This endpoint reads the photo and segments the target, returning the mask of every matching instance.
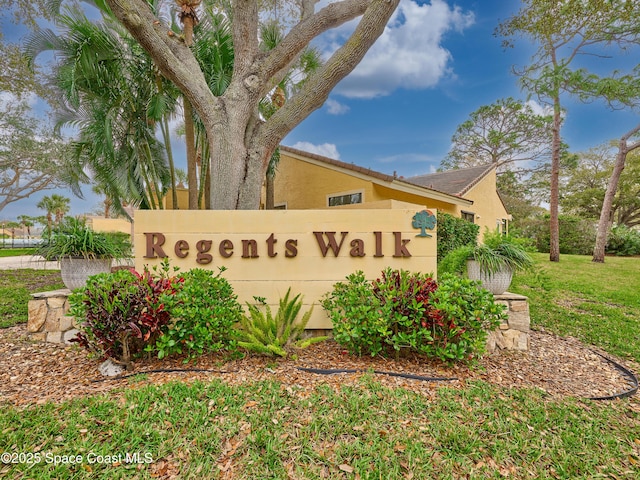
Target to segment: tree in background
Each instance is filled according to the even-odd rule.
[[[508,171],[522,173],[527,173],[534,169],[542,162],[550,160],[552,116],[537,115],[529,104],[511,98],[497,100],[493,105],[485,105],[470,114],[470,118],[458,126],[452,138],[452,146],[450,152],[440,165],[443,169],[461,168],[489,164],[495,164],[499,172]]]
[[[599,219],[593,256],[593,262],[604,263],[605,250],[608,232],[613,222],[613,217],[612,219],[614,198],[618,189],[618,185],[628,154],[636,149],[640,148],[640,140],[636,140],[629,144],[630,138],[637,137],[640,130],[640,124],[623,135],[620,139],[618,145],[618,150],[610,179],[608,183]],[[636,195],[634,201],[638,204],[638,196]]]
[[[0,29],[0,68],[0,92],[10,92],[17,96],[34,93],[43,98],[47,97],[49,92],[38,71],[31,68],[24,56],[19,45],[8,42]],[[0,17],[10,16],[11,23],[34,27],[37,19],[48,18],[46,4],[48,0],[0,0]]]
[[[54,133],[53,129],[47,122],[30,115],[30,108],[25,101],[15,99],[11,101],[0,103],[0,212],[9,204],[28,197],[37,192],[67,185],[70,180],[70,151],[66,142],[58,135]]]
[[[592,148],[585,152],[577,153],[578,160],[574,166],[564,170],[561,179],[563,193],[560,198],[560,205],[563,212],[594,220],[598,217],[602,204],[606,187],[612,168],[612,146],[606,144]]]
[[[17,217],[22,228],[26,229],[28,238],[29,237],[31,237],[31,229],[34,225],[34,220],[35,219],[30,216],[26,215],[18,215],[18,217]]]
[[[605,67],[605,58],[610,58],[609,48],[616,48],[616,53],[640,43],[640,2],[633,0],[610,1],[606,0],[524,0],[520,11],[498,27],[497,33],[505,38],[504,46],[512,46],[514,37],[522,36],[538,45],[529,65],[516,72],[519,76],[523,88],[535,95],[541,101],[553,107],[552,148],[550,187],[550,261],[560,261],[558,220],[560,163],[562,152],[561,130],[564,95],[572,96],[586,102],[602,99],[612,107],[635,105],[640,99],[637,74],[620,75],[616,70],[605,76],[599,76],[580,66],[580,59],[588,55],[599,57],[599,67]]]
[[[498,176],[496,186],[498,191],[507,211],[513,218],[509,225],[510,234],[521,230],[530,220],[540,218],[546,213],[546,209],[539,206],[540,201],[533,182],[520,180],[514,172],[508,171]]]
[[[234,68],[232,78],[223,95],[217,96],[212,93],[192,51],[179,36],[169,35],[170,27],[154,14],[146,0],[105,0],[115,15],[151,56],[162,73],[176,84],[188,99],[203,123],[207,135],[212,162],[211,175],[211,207],[215,209],[255,209],[259,207],[261,188],[271,156],[282,139],[307,116],[322,105],[335,85],[353,70],[383,31],[398,4],[398,0],[344,0],[331,3],[316,12],[314,0],[300,1],[298,20],[273,50],[266,52],[261,50],[259,38],[260,10],[258,1],[234,1],[231,6],[232,34],[234,49]],[[314,38],[361,16],[351,36],[317,71],[310,75],[302,88],[268,119],[261,118],[258,105],[286,75],[299,56]]]
[[[118,213],[125,214],[123,203],[136,205],[142,208],[163,208],[163,196],[169,189],[172,165],[168,165],[165,145],[156,138],[156,126],[166,123],[166,117],[174,112],[178,93],[176,88],[159,74],[150,58],[112,16],[104,15],[101,22],[90,21],[78,4],[64,5],[62,11],[55,11],[60,2],[54,3],[52,15],[60,33],[47,29],[35,30],[25,42],[25,52],[32,61],[43,52],[52,51],[57,55],[49,84],[59,93],[58,126],[75,126],[80,134],[73,144],[76,177],[81,181],[96,183],[111,200]],[[76,183],[73,191],[81,197],[80,189]],[[169,135],[168,129],[160,128],[161,134]]]
[[[561,208],[564,212],[590,219],[597,222],[601,214],[606,192],[614,173],[614,167],[619,151],[619,146],[612,143],[599,146],[578,154],[579,162],[572,168],[566,169],[563,181],[563,194],[560,201]],[[630,228],[640,225],[640,152],[636,149],[628,152],[624,168],[620,175],[616,191],[610,206],[607,218],[608,224],[624,225]]]
[[[50,234],[54,220],[56,224],[59,224],[64,216],[70,210],[70,199],[61,195],[53,194],[50,196],[45,196],[36,204],[37,208],[41,209],[46,211],[46,220],[47,230]]]

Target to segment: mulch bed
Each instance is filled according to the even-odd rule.
[[[226,361],[222,355],[206,355],[186,365],[181,359],[141,359],[136,362],[134,373],[176,369],[184,371],[147,373],[143,378],[103,378],[98,371],[99,363],[77,347],[33,342],[27,339],[24,324],[0,330],[0,402],[21,406],[63,401],[122,388],[150,384],[161,384],[174,380],[186,381],[220,379],[231,384],[273,379],[288,385],[312,389],[321,383],[336,387],[357,382],[363,373],[345,373],[324,375],[303,371],[298,368],[393,372],[430,377],[456,377],[454,381],[423,381],[385,375],[375,376],[384,386],[400,387],[433,397],[440,386],[463,388],[468,381],[481,380],[501,387],[536,388],[544,390],[550,397],[600,397],[616,395],[631,388],[628,379],[590,347],[573,338],[563,338],[541,331],[531,331],[529,352],[498,352],[484,357],[475,367],[460,365],[450,366],[415,356],[407,356],[398,360],[391,359],[350,356],[333,341],[319,343],[297,353],[297,358],[282,360],[250,355],[240,360]],[[625,365],[636,373],[638,365]],[[640,405],[638,397],[634,395],[632,402]]]

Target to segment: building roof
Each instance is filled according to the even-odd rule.
[[[494,165],[490,164],[473,167],[452,170],[416,176],[407,178],[406,181],[428,188],[437,188],[438,190],[452,195],[463,196],[475,185],[494,169]]]
[[[473,201],[466,199],[461,195],[443,190],[439,185],[435,186],[426,186],[395,175],[389,175],[356,165],[347,163],[290,147],[281,145],[280,150],[302,159],[306,159],[318,164],[323,164],[329,168],[346,171],[354,175],[360,175],[368,178],[376,183],[382,183],[389,187],[401,190],[405,190],[409,189],[416,193],[446,201],[456,204],[471,205]]]

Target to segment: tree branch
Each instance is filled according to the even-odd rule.
[[[216,98],[211,92],[196,59],[185,43],[154,15],[146,0],[105,0],[116,17],[151,56],[159,69],[167,78],[174,82],[189,99],[204,121],[206,121],[207,106],[218,104]]]
[[[336,3],[331,3],[320,11],[309,16],[296,25],[274,49],[270,51],[263,64],[262,71],[266,78],[270,78],[288,65],[308,45],[310,41],[326,31],[341,25],[361,15],[366,11],[372,0],[344,0]]]
[[[311,76],[300,91],[292,98],[265,123],[261,132],[262,141],[277,144],[291,129],[305,118],[313,111],[321,107],[336,84],[353,71],[373,44],[383,32],[389,19],[397,7],[399,0],[371,0],[365,12],[353,33],[343,46],[339,48],[321,68]]]

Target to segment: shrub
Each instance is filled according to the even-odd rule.
[[[447,273],[462,276],[466,271],[467,260],[474,260],[479,263],[481,272],[490,276],[503,269],[508,269],[514,272],[531,268],[533,264],[533,260],[527,251],[526,242],[522,240],[500,232],[498,230],[492,231],[487,230],[484,235],[483,243],[475,246],[467,245],[456,249],[448,253],[442,261],[438,263],[438,275]]]
[[[189,358],[208,352],[234,348],[233,327],[242,317],[242,308],[228,281],[221,276],[224,267],[218,273],[198,268],[179,274],[175,292],[170,292],[160,297],[171,317],[171,322],[163,333],[149,350],[156,349],[159,359],[169,355],[186,353]]]
[[[458,218],[446,213],[438,213],[437,234],[438,239],[437,252],[438,262],[442,259],[451,251],[463,246],[470,245],[476,245],[479,231],[479,226],[468,221]]]
[[[430,356],[448,361],[470,360],[485,352],[488,332],[498,327],[502,321],[507,319],[504,305],[495,303],[493,295],[487,290],[478,288],[478,282],[449,275],[443,275],[438,282],[438,288],[433,293],[431,299],[432,308],[437,309],[438,314],[431,325],[434,342],[426,347],[423,351]]]
[[[392,270],[388,268],[382,272],[381,277],[372,282],[372,293],[383,307],[388,307],[389,312],[388,323],[389,334],[385,340],[386,344],[390,346],[398,353],[402,347],[422,351],[424,346],[433,341],[429,327],[432,321],[432,317],[437,314],[429,303],[429,297],[437,288],[437,284],[431,277],[418,274],[413,274],[403,270]]]
[[[384,339],[390,335],[388,318],[391,314],[389,304],[383,305],[378,298],[373,295],[370,282],[366,280],[362,271],[347,275],[347,282],[339,282],[334,285],[331,293],[326,294],[321,303],[330,316],[333,326],[333,336],[336,341],[347,348],[350,353],[360,355],[368,354],[374,356],[381,352],[385,345]]]
[[[125,365],[127,369],[131,369],[131,358],[142,351],[145,345],[152,344],[161,333],[161,329],[169,322],[170,315],[159,298],[175,291],[175,283],[172,279],[154,277],[147,269],[142,275],[132,270],[120,270],[113,273],[104,273],[88,278],[86,289],[73,293],[70,297],[70,315],[82,320],[80,331],[74,341],[102,358],[110,358]]]
[[[264,305],[264,312],[257,305],[247,304],[250,316],[243,316],[240,325],[238,346],[254,352],[270,355],[287,356],[289,347],[294,346],[304,348],[324,340],[328,337],[313,337],[305,339],[301,338],[312,313],[313,307],[303,315],[301,321],[295,322],[302,307],[302,301],[299,294],[290,299],[290,289],[288,289],[284,297],[280,299],[278,312],[273,316],[269,305]]]
[[[640,255],[640,232],[629,228],[624,225],[619,225],[612,228],[609,234],[606,248],[606,252],[620,256],[629,256]]]
[[[489,292],[478,289],[476,282],[451,276],[444,276],[440,282],[436,282],[429,276],[401,271],[386,269],[378,280],[369,283],[360,271],[347,277],[347,282],[340,282],[334,285],[333,291],[326,295],[322,304],[329,314],[333,323],[335,340],[353,354],[385,355],[392,351],[398,352],[403,347],[446,361],[470,360],[484,352],[487,332],[496,327],[504,317],[504,307],[494,303],[493,297]]]
[[[41,255],[48,260],[56,260],[63,257],[108,258],[122,259],[131,255],[131,246],[128,235],[124,234],[96,232],[86,224],[84,220],[71,217],[67,217],[52,231],[52,235],[37,249],[36,254]]]
[[[580,217],[569,215],[559,215],[559,239],[560,253],[565,254],[588,255],[592,253],[595,242],[595,229],[593,220],[587,220]],[[523,232],[529,237],[534,239],[537,250],[540,252],[548,253],[550,249],[549,216],[548,214],[544,218],[531,222]]]

